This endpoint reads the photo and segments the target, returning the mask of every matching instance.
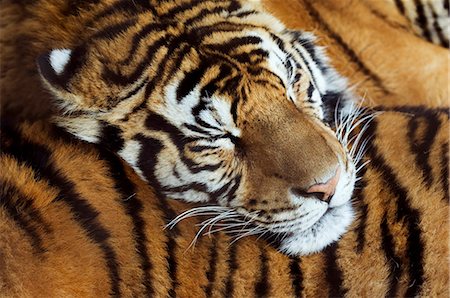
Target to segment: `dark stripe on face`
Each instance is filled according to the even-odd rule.
[[[379,76],[371,71],[359,58],[355,52],[342,38],[342,37],[332,30],[330,26],[324,21],[318,12],[309,1],[305,1],[305,6],[310,13],[315,22],[319,23],[328,34],[332,38],[333,38],[340,47],[345,54],[349,57],[352,62],[356,64],[356,65],[364,75],[370,78],[374,83],[385,95],[390,93],[386,87],[384,86],[383,82]]]
[[[193,146],[188,148],[190,148],[190,151],[195,152],[202,152],[208,150],[215,150],[220,148],[221,147],[213,146]]]
[[[220,13],[224,11],[226,11],[230,13],[236,9],[238,8],[236,7],[235,6],[233,2],[227,7],[223,6],[218,6],[213,8],[213,9],[209,8],[205,8],[198,12],[198,14],[185,20],[183,23],[186,27],[191,27],[194,23],[198,22],[202,22],[205,18],[209,17],[212,15]],[[218,2],[214,4],[217,5],[226,4],[226,2],[222,3]]]
[[[321,71],[321,72],[325,72],[327,68],[318,57],[316,50],[316,47],[312,41],[303,37],[301,32],[294,31],[290,31],[292,35],[293,32],[296,38],[297,39],[293,41],[299,44],[297,45],[299,46],[306,50],[311,57],[311,58],[315,63],[317,66]]]
[[[259,246],[261,251],[260,260],[261,265],[258,271],[259,273],[259,278],[255,285],[255,297],[261,298],[264,297],[268,297],[268,295],[270,291],[271,286],[268,279],[269,270],[269,266],[268,262],[269,262],[266,249],[265,248],[266,243],[262,242],[261,242]]]
[[[150,66],[153,59],[155,53],[167,42],[163,36],[148,47],[145,55],[143,55],[144,59],[137,65],[133,67],[133,71],[131,74],[125,75],[114,71],[105,66],[103,70],[102,76],[105,81],[109,83],[121,86],[125,86],[133,84],[142,76],[144,71]],[[156,75],[151,79],[154,80]]]
[[[303,289],[303,273],[301,267],[301,258],[297,257],[293,257],[295,258],[291,258],[289,266],[291,279],[295,297],[299,297],[298,298],[302,297]]]
[[[114,151],[112,152],[117,152],[121,150],[123,148],[124,142],[123,138],[121,136],[122,132],[117,126],[111,125],[105,122],[101,121],[101,127],[102,127],[99,140],[99,144],[100,144],[102,148],[109,148],[107,149]]]
[[[18,189],[5,181],[0,181],[1,188],[0,191],[1,195],[0,200],[0,209],[5,210],[8,215],[23,232],[28,238],[33,249],[36,254],[42,254],[46,252],[46,248],[44,247],[43,240],[39,232],[40,228],[44,229],[47,233],[51,232],[50,225],[43,220],[42,215],[33,205],[31,199],[27,198],[20,194]]]
[[[213,1],[203,0],[192,0],[176,6],[170,9],[164,13],[159,15],[161,19],[175,19],[177,15],[177,14],[181,14],[189,10],[193,10],[198,6],[203,3],[207,2],[211,2]]]
[[[113,179],[116,189],[120,195],[119,199],[127,214],[132,222],[132,231],[135,247],[135,251],[138,253],[140,261],[140,267],[143,272],[142,283],[145,288],[146,295],[154,295],[154,291],[150,272],[153,268],[150,259],[146,245],[149,242],[146,234],[146,224],[145,220],[142,216],[143,206],[136,193],[135,186],[128,177],[124,169],[123,164],[119,157],[109,151],[102,148],[99,148],[101,159],[106,162],[109,168],[109,173]]]
[[[269,54],[267,51],[260,49],[254,49],[249,52],[247,52],[239,54],[234,54],[233,53],[232,58],[240,63],[245,64],[256,65],[263,62],[265,58],[269,58]]]
[[[41,145],[29,141],[22,138],[18,132],[11,129],[7,131],[3,130],[3,134],[10,136],[15,142],[3,147],[3,150],[13,156],[20,162],[30,167],[51,185],[60,191],[56,200],[65,202],[70,208],[74,215],[73,217],[84,230],[87,237],[97,244],[103,253],[109,275],[111,288],[110,294],[114,296],[120,296],[120,282],[119,265],[116,258],[116,254],[109,242],[110,234],[108,230],[99,222],[98,216],[99,212],[92,207],[87,200],[81,197],[75,190],[75,184],[71,181],[64,177],[60,170],[56,168],[52,161],[52,154],[48,149]]]
[[[394,173],[394,171],[388,164],[384,157],[380,155],[379,151],[373,140],[368,146],[367,153],[370,159],[374,169],[378,170],[386,186],[392,194],[392,197],[396,198],[397,211],[396,214],[396,222],[403,223],[407,226],[408,232],[406,247],[406,253],[409,260],[408,274],[410,287],[409,286],[405,295],[409,297],[420,295],[421,288],[424,281],[423,257],[424,253],[424,247],[422,239],[422,232],[420,226],[420,215],[419,211],[411,207],[409,203],[410,199],[407,191],[402,185]],[[377,121],[375,118],[368,127],[367,133],[371,135],[375,135],[377,130]]]
[[[159,115],[154,113],[148,115],[146,122],[146,127],[154,131],[166,132],[171,141],[178,149],[180,159],[188,168],[192,173],[198,173],[202,171],[213,171],[220,167],[220,164],[206,165],[200,165],[195,162],[184,155],[185,146],[189,140],[185,138],[183,133],[176,127],[168,122],[166,119]]]
[[[207,272],[206,271],[206,275],[208,282],[208,283],[205,290],[205,296],[208,297],[212,297],[212,292],[216,278],[218,257],[218,237],[216,236],[217,237],[213,237],[210,252],[210,260],[209,262],[210,266]]]
[[[443,189],[444,196],[443,198],[448,204],[450,199],[449,190],[449,148],[448,143],[444,143],[441,147],[441,159],[440,163],[441,169],[441,181]]]
[[[124,34],[129,28],[133,26],[137,23],[137,19],[133,18],[133,19],[126,20],[122,22],[105,27],[95,33],[90,39],[93,40],[95,39],[100,40],[105,39],[112,40],[119,36],[120,35]]]
[[[180,103],[182,99],[186,96],[199,84],[200,84],[202,78],[207,71],[208,70],[208,66],[204,63],[200,63],[200,65],[199,65],[191,71],[185,74],[184,78],[181,80],[176,91],[176,98],[178,103]]]
[[[408,128],[407,137],[408,135],[411,150],[415,155],[416,162],[418,166],[422,171],[425,183],[429,188],[432,184],[433,180],[433,175],[431,166],[429,162],[429,156],[430,152],[438,131],[441,124],[439,119],[435,114],[432,118],[430,114],[426,118],[420,117],[412,117],[408,123]],[[424,125],[426,127],[423,132],[423,135],[419,135],[418,129],[420,125]]]
[[[138,85],[133,89],[128,92],[125,96],[120,98],[117,101],[116,99],[116,104],[117,104],[124,101],[129,99],[135,95],[139,92],[146,86],[149,81],[149,79],[148,77],[145,79]],[[115,105],[111,105],[111,107],[115,107]]]
[[[155,32],[160,32],[168,29],[169,26],[177,25],[173,22],[156,23],[152,22],[146,25],[138,32],[134,35],[131,42],[132,46],[128,53],[127,57],[120,63],[128,66],[131,61],[135,55],[142,41],[147,39],[148,36]],[[159,39],[153,42],[153,44],[157,44],[158,40],[165,39],[164,37],[160,37]]]
[[[217,90],[218,88],[217,84],[232,74],[232,68],[229,66],[225,64],[221,64],[219,67],[219,74],[213,79],[202,87],[200,91],[200,94],[202,98],[209,97],[213,95]],[[193,114],[198,117],[199,112],[204,108],[204,102],[200,101],[198,105],[194,108],[193,109]],[[197,109],[201,103],[203,106],[201,109]]]
[[[343,287],[343,274],[336,261],[338,257],[336,253],[337,252],[338,244],[335,242],[325,249],[326,265],[326,279],[329,285],[329,297],[343,297],[346,295],[347,289]]]
[[[237,258],[237,243],[236,243],[229,245],[231,246],[229,250],[229,256],[227,261],[228,263],[228,273],[227,275],[228,277],[225,284],[224,290],[222,293],[222,297],[226,298],[235,296],[234,295],[234,278],[235,272],[238,268],[239,266]]]
[[[105,9],[93,16],[91,20],[85,24],[86,28],[92,27],[96,27],[93,25],[96,21],[97,23],[106,18],[121,13],[129,14],[130,16],[134,16],[138,13],[140,13],[148,11],[152,13],[153,15],[157,15],[157,13],[150,1],[142,1],[136,2],[138,1],[121,0],[109,6]]]
[[[381,245],[381,249],[383,250],[389,271],[389,284],[387,292],[386,297],[396,297],[398,288],[398,281],[400,280],[402,272],[402,262],[399,256],[395,255],[394,241],[393,236],[389,228],[387,220],[387,216],[388,215],[384,214],[380,226],[381,239],[382,239]]]
[[[428,41],[432,42],[431,34],[428,28],[428,20],[426,15],[425,14],[425,10],[420,0],[414,0],[414,3],[416,7],[416,11],[417,15],[415,22],[418,24],[421,29],[423,33],[423,35]]]
[[[226,41],[220,42],[222,43],[212,44],[208,44],[204,46],[208,48],[208,49],[222,53],[228,53],[232,52],[238,48],[242,46],[251,45],[257,45],[261,43],[262,42],[261,38],[260,38],[256,36],[244,36],[242,37],[236,37]]]

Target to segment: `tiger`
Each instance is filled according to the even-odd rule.
[[[65,200],[81,228],[89,237],[89,242],[95,242],[100,249],[106,262],[108,280],[87,283],[97,286],[110,287],[101,293],[107,294],[133,296],[146,294],[177,296],[195,296],[197,290],[207,287],[195,285],[184,290],[179,288],[180,283],[176,276],[179,269],[173,251],[180,245],[177,241],[180,237],[179,224],[169,230],[156,232],[152,231],[151,236],[159,235],[170,235],[163,249],[171,256],[166,257],[166,263],[162,266],[170,271],[171,286],[159,288],[159,292],[155,292],[150,282],[151,278],[148,272],[152,266],[148,252],[144,252],[151,241],[142,227],[145,222],[140,211],[147,202],[135,200],[134,184],[144,187],[153,187],[145,197],[153,197],[159,208],[164,211],[163,220],[165,224],[180,212],[172,212],[170,206],[187,206],[183,203],[160,199],[165,196],[181,199],[193,203],[212,203],[223,207],[206,207],[209,212],[217,211],[222,214],[245,218],[251,217],[252,223],[258,222],[258,226],[273,234],[279,250],[291,255],[306,254],[326,248],[324,254],[334,260],[338,257],[336,248],[345,245],[345,236],[339,244],[330,244],[341,236],[351,222],[353,215],[353,203],[350,198],[356,179],[356,169],[348,150],[330,128],[348,106],[353,97],[344,79],[330,66],[321,49],[315,45],[313,36],[303,32],[287,29],[276,19],[261,11],[254,3],[226,2],[186,2],[185,7],[177,2],[168,2],[148,8],[126,1],[90,5],[88,9],[77,12],[94,21],[84,28],[97,28],[93,33],[89,31],[86,43],[72,50],[66,48],[51,50],[38,59],[41,74],[45,83],[54,95],[58,103],[60,115],[56,117],[56,122],[78,138],[98,145],[79,143],[50,158],[52,151],[59,146],[65,147],[64,142],[70,145],[73,140],[55,141],[58,145],[49,150],[43,149],[40,145],[53,143],[52,139],[41,135],[46,129],[42,127],[35,129],[24,137],[23,133],[31,128],[6,130],[6,139],[2,146],[5,152],[5,160],[14,156],[20,167],[28,167],[29,174],[27,184],[34,180],[45,180],[48,188],[62,187],[58,194],[49,195],[47,204]],[[440,279],[434,279],[435,275],[445,279],[448,274],[445,269],[435,274],[424,271],[422,259],[424,251],[420,249],[424,242],[417,221],[411,220],[411,213],[416,218],[420,218],[418,211],[407,206],[410,198],[405,196],[405,189],[387,188],[392,192],[391,197],[399,197],[397,204],[397,213],[395,221],[390,213],[384,215],[383,235],[389,235],[382,239],[386,259],[392,258],[396,264],[408,264],[409,270],[404,277],[409,284],[398,281],[403,274],[394,267],[390,268],[395,276],[396,281],[389,281],[391,286],[384,289],[376,288],[376,293],[384,292],[390,295],[401,293],[408,296],[420,293],[445,293],[446,284]],[[120,189],[118,197],[124,202],[131,201],[132,206],[127,209],[128,216],[139,221],[133,223],[131,229],[135,234],[130,238],[139,240],[131,251],[138,251],[142,262],[133,270],[141,268],[143,283],[134,283],[135,274],[130,273],[130,279],[122,284],[125,277],[120,276],[117,256],[127,255],[124,251],[118,255],[116,251],[122,251],[122,247],[117,244],[118,239],[111,239],[112,224],[117,225],[118,216],[116,208],[108,208],[112,194],[105,196],[108,201],[102,203],[94,209],[89,206],[91,199],[89,192],[97,190],[96,197],[101,193],[106,193],[109,187],[101,187],[102,175],[98,175],[82,194],[78,194],[77,184],[61,176],[61,172],[70,173],[77,170],[80,160],[63,171],[56,169],[49,160],[63,158],[62,164],[70,165],[64,158],[68,153],[71,158],[83,157],[83,163],[88,163],[86,150],[79,154],[74,151],[81,147],[91,148],[94,158],[102,164],[102,160],[122,164],[111,152],[115,152],[126,161],[137,174],[134,177],[132,171],[114,168],[104,174],[107,180],[112,178],[107,175],[119,175],[112,190]],[[279,186],[273,182],[290,180],[276,173],[272,176],[267,175],[267,171],[290,169],[294,164],[295,169],[291,176],[306,177],[312,175],[318,164],[329,172],[327,178],[306,187],[293,187],[302,205],[325,203],[332,206],[331,212],[324,211],[322,222],[310,229],[303,230],[299,235],[291,232],[272,230],[271,222],[277,210],[285,216],[294,210],[271,209],[269,213],[261,209],[263,205],[284,206],[286,198],[281,196],[285,191],[286,185]],[[35,230],[35,226],[39,224],[45,226],[44,217],[27,203],[23,207],[33,223],[23,220],[15,207],[26,201],[11,184],[3,183],[6,187],[2,189],[5,198],[13,198],[13,203],[5,201],[6,221],[11,218],[24,231],[31,236],[33,248],[45,254],[49,248],[43,249],[39,234],[42,230]],[[159,41],[156,34],[144,40],[139,36],[145,28],[153,31],[154,19],[173,11],[177,13],[165,15],[171,20],[156,26],[169,26],[158,32],[164,36],[164,41],[147,53],[157,53],[162,49],[161,58],[166,69],[150,74],[154,77],[138,78],[153,60],[135,65],[137,57],[152,59],[149,55],[142,55],[142,43]],[[261,246],[261,252],[268,250],[267,254],[261,254],[261,279],[255,286],[255,296],[271,295],[280,296],[282,292],[269,293],[272,288],[264,277],[268,271],[268,254],[278,255],[273,249],[258,241],[254,242],[245,238],[230,240],[224,233],[214,239],[225,239],[225,244],[237,249],[241,242],[251,246],[253,243]],[[189,26],[193,19],[207,27],[214,23],[214,30],[203,37],[205,44],[197,45],[195,49],[190,48],[188,42],[192,42],[191,36],[186,37],[184,31],[176,31]],[[207,164],[212,158],[233,156],[225,149],[245,145],[246,151],[244,155],[252,165],[251,172],[242,166],[245,162],[235,163],[229,159],[223,159],[215,165]],[[407,239],[400,250],[406,251],[403,261],[394,247],[394,251],[387,246],[395,244],[388,224],[393,225],[389,220],[394,220],[396,230],[407,221],[406,232],[397,230],[396,238]],[[222,192],[208,190],[204,175],[200,182],[193,180],[202,178],[202,170],[223,176],[214,180],[214,188],[222,182]],[[47,283],[36,283],[36,287],[28,286],[23,289],[13,286],[14,282],[4,282],[15,293],[34,295],[30,291],[41,286],[42,294],[50,289],[42,289]],[[417,121],[411,121],[411,128],[408,136],[416,142],[415,129],[428,124],[418,111],[413,110],[417,115]],[[59,285],[54,288],[61,295],[74,292],[70,288],[76,286],[79,295],[89,295],[89,290],[79,288],[80,283],[71,282],[68,289]],[[234,289],[236,283],[232,280],[227,281],[222,293],[237,295],[248,292],[248,288],[240,291]],[[131,70],[139,81],[131,80],[130,86],[119,86],[122,82],[117,78],[124,79],[123,70]],[[297,280],[302,271],[298,263],[308,259],[295,257],[289,266]],[[359,229],[359,253],[363,251],[365,239],[365,225],[368,219],[365,218]],[[147,105],[146,98],[139,104],[143,90],[156,99],[153,103],[160,110],[150,112],[153,106]],[[441,133],[441,152],[443,161],[439,164],[438,169],[445,173],[445,133]],[[232,19],[234,24],[240,25],[238,32],[231,26],[222,28],[216,24],[225,17]],[[178,119],[189,120],[190,114],[180,114],[192,108],[192,114],[196,103],[197,113],[193,119],[194,123],[172,123]],[[197,102],[196,93],[201,93],[197,86],[209,88],[204,94],[209,103]],[[227,128],[225,132],[220,132],[210,139],[206,139],[202,134],[214,132],[218,127],[212,125],[221,125]],[[216,30],[235,33],[221,36],[221,43],[217,43],[217,37],[208,40],[208,34],[213,35]],[[383,86],[382,80],[372,80],[372,84],[384,94],[393,93]],[[222,69],[216,65],[217,61],[226,63],[219,66],[230,64],[240,70],[229,69],[221,78]],[[316,4],[308,3],[306,11],[312,12],[312,19],[318,19]],[[393,173],[384,169],[383,182],[396,181]],[[440,119],[445,112],[438,110],[433,132],[445,121]],[[188,130],[208,144],[199,145],[197,140],[182,135]],[[250,134],[244,134],[245,138],[241,136],[241,131],[236,128],[238,123],[244,128],[257,129]],[[239,189],[241,183],[251,190],[248,193],[264,194],[256,197],[246,197],[247,193]],[[434,247],[430,254],[442,256],[446,253],[445,248]],[[347,291],[341,287],[337,293],[330,287],[329,296],[344,295]],[[199,54],[204,45],[208,54],[218,55],[215,60]],[[370,78],[374,77],[360,61],[357,66],[361,67],[363,74]],[[305,223],[301,213],[309,210],[300,210],[296,224],[303,227]],[[163,183],[177,183],[181,181],[189,181],[189,185],[174,187]],[[263,202],[268,190],[270,195],[276,196],[274,202]],[[173,45],[164,43],[178,34],[182,36]],[[239,101],[250,101],[250,107],[238,106],[239,102],[233,107],[232,103]],[[168,54],[175,55],[179,49],[182,55],[171,61],[166,58]],[[332,279],[340,275],[335,264],[330,274]],[[271,160],[281,152],[289,153],[284,159]],[[212,284],[204,290],[207,297],[212,294],[214,285]],[[295,287],[295,294],[301,293],[304,285],[298,283]],[[86,172],[78,176],[81,184],[86,183]],[[423,166],[424,173],[432,171],[428,161]],[[210,278],[213,274],[215,280],[217,274],[213,268],[205,274]],[[402,112],[407,120],[412,112],[395,111],[394,116]],[[352,285],[351,289],[363,294],[360,285]],[[274,116],[280,115],[284,122],[271,122]],[[442,237],[444,240],[446,229],[444,225],[439,225]],[[98,150],[108,157],[99,159],[94,150]],[[127,64],[121,59],[123,50],[129,58]],[[229,269],[236,267],[236,259],[230,259]],[[283,128],[287,132],[296,132],[288,135],[291,139],[283,138]],[[109,209],[114,219],[102,221],[103,217],[107,217]],[[438,197],[441,193],[428,190],[433,198]],[[195,223],[183,225],[184,229],[195,228]],[[275,147],[274,152],[264,152],[269,141],[269,148]],[[46,227],[44,232],[50,235],[55,228]],[[92,176],[102,166],[97,165],[88,177]],[[335,37],[321,20],[320,25],[327,28],[326,33]],[[250,77],[254,82],[241,74],[247,74],[249,70],[253,70]],[[201,33],[199,25],[194,31],[194,37]],[[251,27],[250,36],[246,36],[246,25]],[[296,148],[299,141],[308,145],[301,148]],[[207,155],[197,154],[202,150],[211,150]],[[342,192],[342,184],[347,184],[350,188]],[[219,86],[222,80],[233,85]],[[166,107],[171,97],[177,101]],[[414,176],[409,173],[408,177],[416,177],[421,183],[421,175]],[[232,179],[224,182],[225,178],[230,178],[229,173],[236,175]],[[286,61],[278,60],[280,55],[286,55]],[[417,155],[418,163],[423,162],[424,157]],[[368,126],[368,130],[375,134],[374,126]],[[426,183],[430,187],[436,181],[432,179]],[[102,228],[99,221],[106,224],[110,229]],[[132,182],[127,182],[127,175],[133,176]],[[388,126],[401,121],[395,118]],[[131,49],[122,47],[124,44],[132,45]],[[163,275],[157,274],[153,277],[159,280]],[[348,48],[341,44],[342,50],[348,52]],[[153,227],[160,228],[160,224],[149,224]],[[434,52],[441,53],[440,49],[431,48]],[[211,148],[211,142],[216,142],[216,148]],[[196,245],[206,240],[200,237]],[[186,104],[181,110],[175,106]],[[117,81],[112,84],[104,78]],[[285,83],[297,78],[298,82]],[[288,257],[282,256],[280,260],[289,260]],[[220,90],[222,99],[216,98]],[[162,93],[158,88],[168,88]],[[272,100],[267,100],[267,95],[272,95]],[[247,227],[248,222],[244,222],[244,227],[241,232]],[[445,184],[445,174],[443,179],[439,183]],[[239,205],[243,202],[247,201],[247,206]],[[10,278],[11,274],[4,274],[5,278]],[[227,98],[231,103],[224,102],[223,98]],[[293,111],[307,115],[296,115]],[[415,149],[419,155],[421,147]],[[342,199],[344,203],[332,201]],[[375,159],[379,156],[374,154],[371,159]],[[229,11],[224,10],[222,4],[226,6]],[[166,38],[164,34],[169,34],[171,38]],[[301,156],[299,160],[291,156]],[[61,234],[57,239],[65,239]],[[187,268],[187,272],[192,272],[192,268]],[[8,230],[4,235],[11,236]],[[425,115],[434,115],[432,111]],[[133,38],[135,43],[128,43]],[[276,51],[271,56],[269,51]],[[207,166],[200,168],[200,163]],[[219,173],[228,171],[227,175]],[[12,242],[7,238],[5,243]],[[310,257],[318,258],[319,254]],[[185,48],[177,48],[186,44]],[[250,140],[250,144],[242,142]],[[12,260],[5,257],[6,262]],[[366,271],[370,266],[366,263]],[[116,19],[124,18],[123,22]],[[91,255],[86,254],[90,261]],[[231,39],[231,45],[226,43]],[[214,84],[208,84],[215,79]],[[257,119],[263,114],[263,119]],[[332,163],[331,170],[327,168]],[[276,202],[277,197],[282,202]],[[19,281],[27,280],[22,277]],[[176,16],[181,18],[172,20]],[[256,230],[249,230],[250,234]],[[44,142],[35,142],[39,139]],[[315,207],[310,205],[312,211]],[[327,226],[325,230],[324,219]],[[288,223],[287,228],[292,228]],[[124,229],[129,233],[130,229]],[[432,285],[426,283],[437,283]],[[291,289],[287,287],[282,290]]]
[[[446,258],[448,254],[448,148],[449,112],[444,109],[402,106],[397,108],[383,108],[383,112],[369,123],[365,134],[373,136],[364,158],[370,161],[361,174],[352,201],[357,215],[348,232],[339,240],[318,253],[305,256],[289,256],[279,253],[272,244],[252,236],[237,239],[232,235],[219,231],[199,238],[194,247],[188,248],[206,217],[189,217],[172,229],[162,228],[176,216],[192,208],[192,204],[163,198],[122,159],[99,145],[81,141],[45,121],[19,124],[2,123],[0,167],[1,194],[0,209],[0,297],[104,297],[108,296],[145,297],[368,297],[378,296],[395,297],[447,297],[449,273]]]

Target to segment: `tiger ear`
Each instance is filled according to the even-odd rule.
[[[76,72],[76,71],[83,63],[83,58],[84,54],[81,48],[73,50],[69,49],[54,49],[38,57],[37,62],[41,76],[52,88],[59,89],[67,89],[69,81]]]

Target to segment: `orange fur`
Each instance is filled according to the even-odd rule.
[[[188,219],[172,231],[161,229],[170,217],[192,206],[174,201],[162,201],[131,169],[101,148],[62,136],[45,123],[21,124],[15,137],[7,126],[2,128],[0,235],[0,293],[5,296],[20,297],[61,296],[105,296],[112,293],[115,282],[123,296],[144,296],[150,288],[155,296],[201,297],[210,293],[213,297],[253,295],[279,297],[338,295],[357,296],[386,295],[391,284],[396,285],[395,294],[399,296],[415,293],[425,296],[448,296],[448,267],[442,264],[448,254],[448,156],[448,114],[444,110],[395,108],[378,117],[370,127],[375,137],[366,157],[372,159],[363,176],[364,188],[356,193],[355,199],[360,215],[340,242],[321,253],[299,258],[290,258],[279,253],[256,237],[243,238],[233,245],[229,236],[219,233],[212,237],[202,237],[194,249],[186,250],[196,232],[197,219]],[[435,107],[447,104],[447,51],[420,40],[407,30],[395,28],[367,12],[365,5],[358,2],[326,1],[321,3],[291,0],[283,5],[276,1],[265,1],[266,7],[289,26],[315,32],[320,38],[319,42],[327,46],[333,64],[355,84],[357,93],[368,96],[370,105],[396,105],[420,103]],[[47,115],[48,96],[42,91],[34,65],[36,55],[51,48],[73,46],[84,33],[82,24],[64,2],[47,1],[41,6],[27,7],[18,35],[10,33],[14,28],[1,26],[8,38],[2,45],[2,62],[12,59],[2,74],[2,102],[4,115],[21,110],[26,102],[38,106],[38,111],[24,112],[23,117]],[[83,216],[70,207],[71,194],[58,176],[71,183],[74,191],[97,213],[96,223],[83,228]],[[113,249],[120,281],[114,282],[104,249],[90,237],[100,231],[91,229],[100,225],[110,233],[101,243]],[[325,28],[332,28],[380,80],[372,79]],[[435,124],[437,134],[433,140],[427,140],[430,149],[423,153],[417,148],[427,136],[425,131]],[[18,5],[14,3],[2,6],[2,13],[16,22]],[[432,179],[427,180],[422,164],[416,160],[427,157]],[[15,51],[25,43],[30,45],[29,52],[20,57]],[[409,236],[421,238],[419,247],[408,246]],[[386,173],[386,164],[400,184],[394,186]],[[406,200],[406,216],[397,216]],[[134,185],[131,191],[121,184],[125,180]],[[134,217],[126,213],[140,205]],[[406,198],[398,191],[398,187],[406,188]],[[421,258],[416,258],[415,249],[422,251]],[[318,11],[323,21],[318,21],[314,11]],[[89,16],[89,5],[81,8]],[[22,88],[25,81],[30,89]],[[149,262],[142,261],[146,254]]]

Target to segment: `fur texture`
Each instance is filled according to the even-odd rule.
[[[178,214],[191,208],[189,204],[158,198],[150,187],[116,156],[94,145],[72,140],[58,130],[50,129],[43,124],[23,125],[19,128],[2,126],[1,188],[2,194],[0,218],[0,287],[2,294],[8,297],[69,296],[143,296],[147,295],[193,297],[239,297],[251,295],[276,297],[371,296],[448,296],[448,266],[442,265],[448,253],[448,134],[449,124],[447,111],[401,108],[385,112],[372,121],[367,133],[373,139],[365,157],[372,161],[367,165],[353,200],[358,215],[349,232],[337,243],[320,253],[298,258],[291,258],[279,253],[263,240],[248,236],[237,241],[220,232],[199,238],[194,248],[189,246],[203,218],[193,217],[170,229],[164,229],[165,225]]]
[[[398,108],[379,117],[369,128],[370,134],[376,135],[376,140],[369,149],[368,156],[373,162],[364,175],[364,190],[355,195],[355,204],[360,216],[340,243],[317,255],[291,259],[280,255],[260,240],[242,239],[229,246],[232,239],[220,233],[210,239],[202,237],[197,244],[199,251],[183,253],[195,235],[195,220],[164,232],[160,228],[189,206],[156,198],[149,188],[115,157],[102,148],[74,143],[67,137],[60,138],[45,125],[37,124],[4,129],[2,143],[5,153],[2,159],[7,169],[2,186],[4,234],[3,260],[2,289],[18,296],[48,294],[49,289],[55,289],[55,295],[90,295],[94,293],[133,295],[149,293],[189,296],[214,293],[240,296],[254,291],[257,296],[294,296],[300,292],[304,295],[328,295],[385,293],[389,295],[440,295],[446,293],[448,275],[447,268],[439,267],[439,259],[448,254],[446,242],[434,243],[431,238],[447,239],[447,225],[439,224],[446,221],[448,160],[445,131],[448,127],[446,111]],[[294,6],[298,5],[297,17],[305,13],[302,24],[282,10],[289,6],[276,6],[274,2],[266,2],[267,7],[291,27],[315,30],[322,44],[329,44],[333,63],[345,73],[352,69],[363,82],[356,92],[368,92],[371,99],[391,105],[407,101],[442,105],[446,99],[441,82],[444,67],[438,62],[447,59],[447,53],[416,38],[407,30],[397,28],[385,20],[371,19],[371,27],[361,20],[354,20],[361,32],[375,33],[388,30],[394,42],[399,35],[417,48],[416,60],[433,53],[435,64],[427,64],[425,69],[404,67],[410,56],[400,60],[389,60],[389,46],[377,47],[386,55],[360,59],[356,53],[367,45],[367,40],[354,40],[354,30],[348,30],[349,23],[341,20],[347,13],[341,2],[310,3],[291,1]],[[72,11],[62,0],[59,4],[40,5],[23,27],[35,33],[31,51],[54,48],[74,48],[77,39],[90,34],[82,31],[83,18],[91,13],[89,1]],[[9,91],[19,86],[13,81],[21,78],[10,75],[21,72],[13,65],[7,78]],[[353,17],[368,10],[366,4],[352,3]],[[116,197],[125,210],[122,218],[111,202],[111,197]],[[36,270],[40,272],[39,276],[56,286],[26,277]],[[30,269],[25,272],[21,270],[20,256],[14,255],[19,250]],[[197,259],[200,255],[220,261],[213,266]],[[260,267],[253,261],[238,256],[260,256]],[[58,212],[50,218],[58,224],[47,223],[50,208]],[[53,59],[53,66],[65,66],[64,59]],[[43,21],[47,21],[47,32],[37,32]],[[436,76],[437,81],[423,80],[429,72]],[[405,168],[397,162],[412,164],[413,159],[417,167]],[[405,47],[398,47],[397,53],[409,53]],[[397,64],[396,74],[385,70]],[[429,203],[423,204],[424,193],[430,197]],[[411,69],[406,83],[402,74]],[[25,81],[33,82],[33,75],[27,74]],[[20,98],[20,90],[14,97],[8,96],[10,100]],[[60,41],[48,41],[55,36],[61,36]],[[74,223],[73,233],[68,233],[70,223]],[[196,271],[202,279],[191,279]],[[366,257],[363,263],[359,258],[362,253]],[[347,59],[346,67],[338,66]],[[376,61],[383,57],[385,65]],[[56,231],[58,236],[46,238]],[[55,272],[54,267],[67,269]],[[65,203],[67,214],[62,214]],[[135,257],[129,251],[138,251]],[[40,99],[38,93],[33,101]],[[22,170],[29,174],[18,174]]]

